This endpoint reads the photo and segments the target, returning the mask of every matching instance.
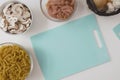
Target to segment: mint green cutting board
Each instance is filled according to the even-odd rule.
[[[46,32],[41,33],[31,37],[32,44],[37,57],[39,63],[42,71],[45,78],[45,80],[60,80],[65,77],[79,72],[95,66],[98,65],[102,64],[109,61],[110,60],[108,54],[104,41],[98,26],[96,19],[94,15],[90,15],[79,19],[63,25],[54,29],[50,30]]]
[[[113,28],[113,30],[117,37],[120,39],[120,24],[117,25],[117,26]]]

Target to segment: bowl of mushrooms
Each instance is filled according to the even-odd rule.
[[[97,14],[101,16],[110,16],[115,15],[119,13],[120,13],[120,0],[87,0],[88,7],[94,12]]]
[[[0,7],[0,28],[7,33],[12,34],[18,34],[26,32],[30,27],[32,23],[32,14],[30,9],[24,4],[18,1],[10,1],[3,3]]]

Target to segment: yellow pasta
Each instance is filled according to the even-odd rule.
[[[6,45],[1,47],[0,48],[0,80],[25,80],[25,79],[28,75],[30,73],[31,65],[30,58],[25,50],[20,47],[21,46],[15,45]]]

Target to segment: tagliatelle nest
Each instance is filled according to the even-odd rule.
[[[0,47],[0,80],[25,80],[26,76],[27,77],[30,72],[31,67],[30,58],[27,53],[27,52],[17,45],[7,45]]]

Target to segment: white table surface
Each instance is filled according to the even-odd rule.
[[[120,14],[118,14],[118,15],[110,17],[106,17],[96,16],[101,30],[107,46],[109,52],[110,58],[111,56],[111,61],[105,64],[98,66],[95,67],[79,73],[77,73],[71,76],[69,76],[61,80],[120,80],[120,41],[115,35],[112,29],[118,24],[119,24],[120,20]],[[34,65],[33,71],[31,75],[27,80],[43,80],[42,74],[36,58],[35,56],[34,49],[33,51],[30,39],[31,36],[36,34],[47,30],[50,29],[54,28],[59,25],[63,24],[65,23],[59,23],[53,22],[45,18],[41,12],[39,5],[39,0],[18,0],[24,3],[30,7],[33,13],[33,17],[34,17],[32,26],[31,27],[25,34],[19,35],[11,35],[4,33],[1,29],[0,32],[0,43],[9,42],[15,42],[22,45],[32,54]],[[76,14],[73,19],[77,19],[78,18],[89,14],[92,13],[87,7],[85,0],[78,0],[80,5],[79,6],[78,12]],[[8,1],[10,0],[0,0],[0,5],[4,2]]]

